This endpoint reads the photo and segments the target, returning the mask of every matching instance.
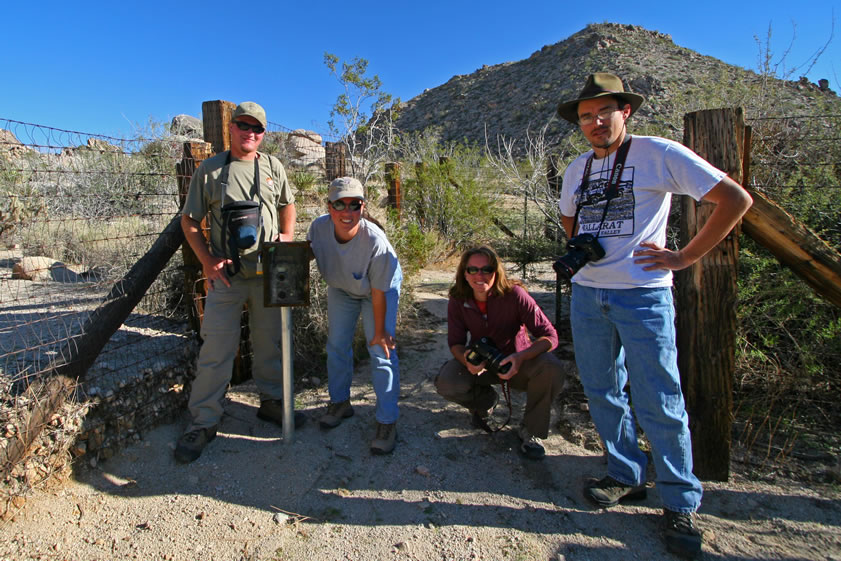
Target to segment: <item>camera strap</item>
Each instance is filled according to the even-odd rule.
[[[609,204],[619,193],[618,185],[624,166],[625,162],[631,143],[632,138],[629,134],[627,140],[621,144],[617,151],[605,195],[606,202],[600,222],[595,237],[598,238],[607,214]],[[595,153],[592,153],[589,157],[586,163],[582,178],[581,188],[582,197],[583,199],[589,186],[589,178]],[[575,230],[583,203],[579,203],[577,206],[572,229],[573,236],[575,234]]]
[[[230,149],[226,156],[225,163],[220,174],[219,180],[223,188],[222,198],[223,208],[222,241],[221,245],[226,254],[230,251],[230,258],[233,263],[233,269],[226,265],[226,273],[230,276],[236,275],[241,269],[241,262],[238,248],[233,237],[228,237],[229,222],[232,214],[225,212],[228,182],[230,167],[232,158]],[[262,223],[262,199],[260,189],[259,157],[255,155],[254,162],[254,173],[252,195],[256,194],[258,205],[257,212],[258,220]]]

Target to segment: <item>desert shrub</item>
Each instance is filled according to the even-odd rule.
[[[841,311],[818,295],[789,269],[781,266],[766,249],[745,237],[740,254],[738,317],[741,323],[737,348],[736,403],[743,416],[769,415],[773,418],[786,418],[803,433],[835,428],[841,420],[838,397],[841,386]],[[841,246],[841,223],[838,219],[838,209],[841,204],[841,150],[835,142],[827,142],[841,117],[828,113],[821,117],[762,119],[754,122],[754,143],[752,151],[753,186],[782,207],[837,251]]]
[[[391,210],[389,214],[389,220],[384,224],[387,237],[397,253],[405,277],[411,277],[420,269],[430,262],[434,257],[442,252],[444,244],[441,237],[435,232],[424,232],[419,225],[411,221],[401,222],[396,215],[396,211]]]
[[[46,212],[45,202],[43,198],[30,182],[31,171],[19,169],[0,155],[0,239],[5,239],[12,235],[21,225],[39,217]]]
[[[462,246],[474,240],[483,240],[491,237],[494,226],[494,218],[503,212],[497,204],[501,195],[498,184],[491,177],[478,148],[454,144],[439,144],[433,136],[427,133],[404,141],[404,171],[404,178],[402,182],[402,199],[403,219],[416,225],[420,233],[427,234],[434,233],[454,246]]]

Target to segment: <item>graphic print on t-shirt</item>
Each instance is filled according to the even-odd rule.
[[[633,187],[634,167],[628,166],[623,169],[618,184],[618,194],[610,200],[607,214],[602,225],[602,218],[607,200],[607,193],[611,168],[592,172],[589,177],[589,181],[580,185],[575,192],[574,199],[576,206],[581,208],[578,218],[579,225],[578,234],[587,233],[604,237],[631,236],[634,231],[634,198]]]

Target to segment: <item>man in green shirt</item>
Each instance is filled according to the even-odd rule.
[[[250,335],[253,352],[252,371],[260,394],[261,404],[257,414],[259,418],[282,424],[282,400],[281,351],[279,347],[280,309],[263,305],[263,280],[259,257],[264,241],[292,241],[296,217],[294,198],[283,166],[277,158],[257,151],[265,135],[266,117],[263,107],[253,102],[243,102],[234,109],[230,125],[231,149],[204,161],[194,173],[183,209],[181,223],[187,241],[201,263],[208,290],[201,330],[202,344],[189,402],[192,422],[176,444],[175,459],[182,463],[192,462],[200,456],[205,446],[215,437],[223,412],[221,402],[231,377],[233,363],[240,341],[240,321],[243,305],[248,303]],[[210,232],[209,248],[201,231],[201,221],[207,216]],[[296,414],[296,425],[306,419],[302,414]]]

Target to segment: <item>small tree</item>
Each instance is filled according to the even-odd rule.
[[[344,90],[338,97],[330,113],[329,128],[346,146],[351,157],[351,174],[365,183],[382,168],[382,164],[393,156],[391,152],[397,141],[396,131],[394,126],[399,100],[382,90],[382,83],[378,76],[367,76],[368,60],[356,57],[349,62],[343,62],[334,54],[324,53],[324,63],[342,86]]]

